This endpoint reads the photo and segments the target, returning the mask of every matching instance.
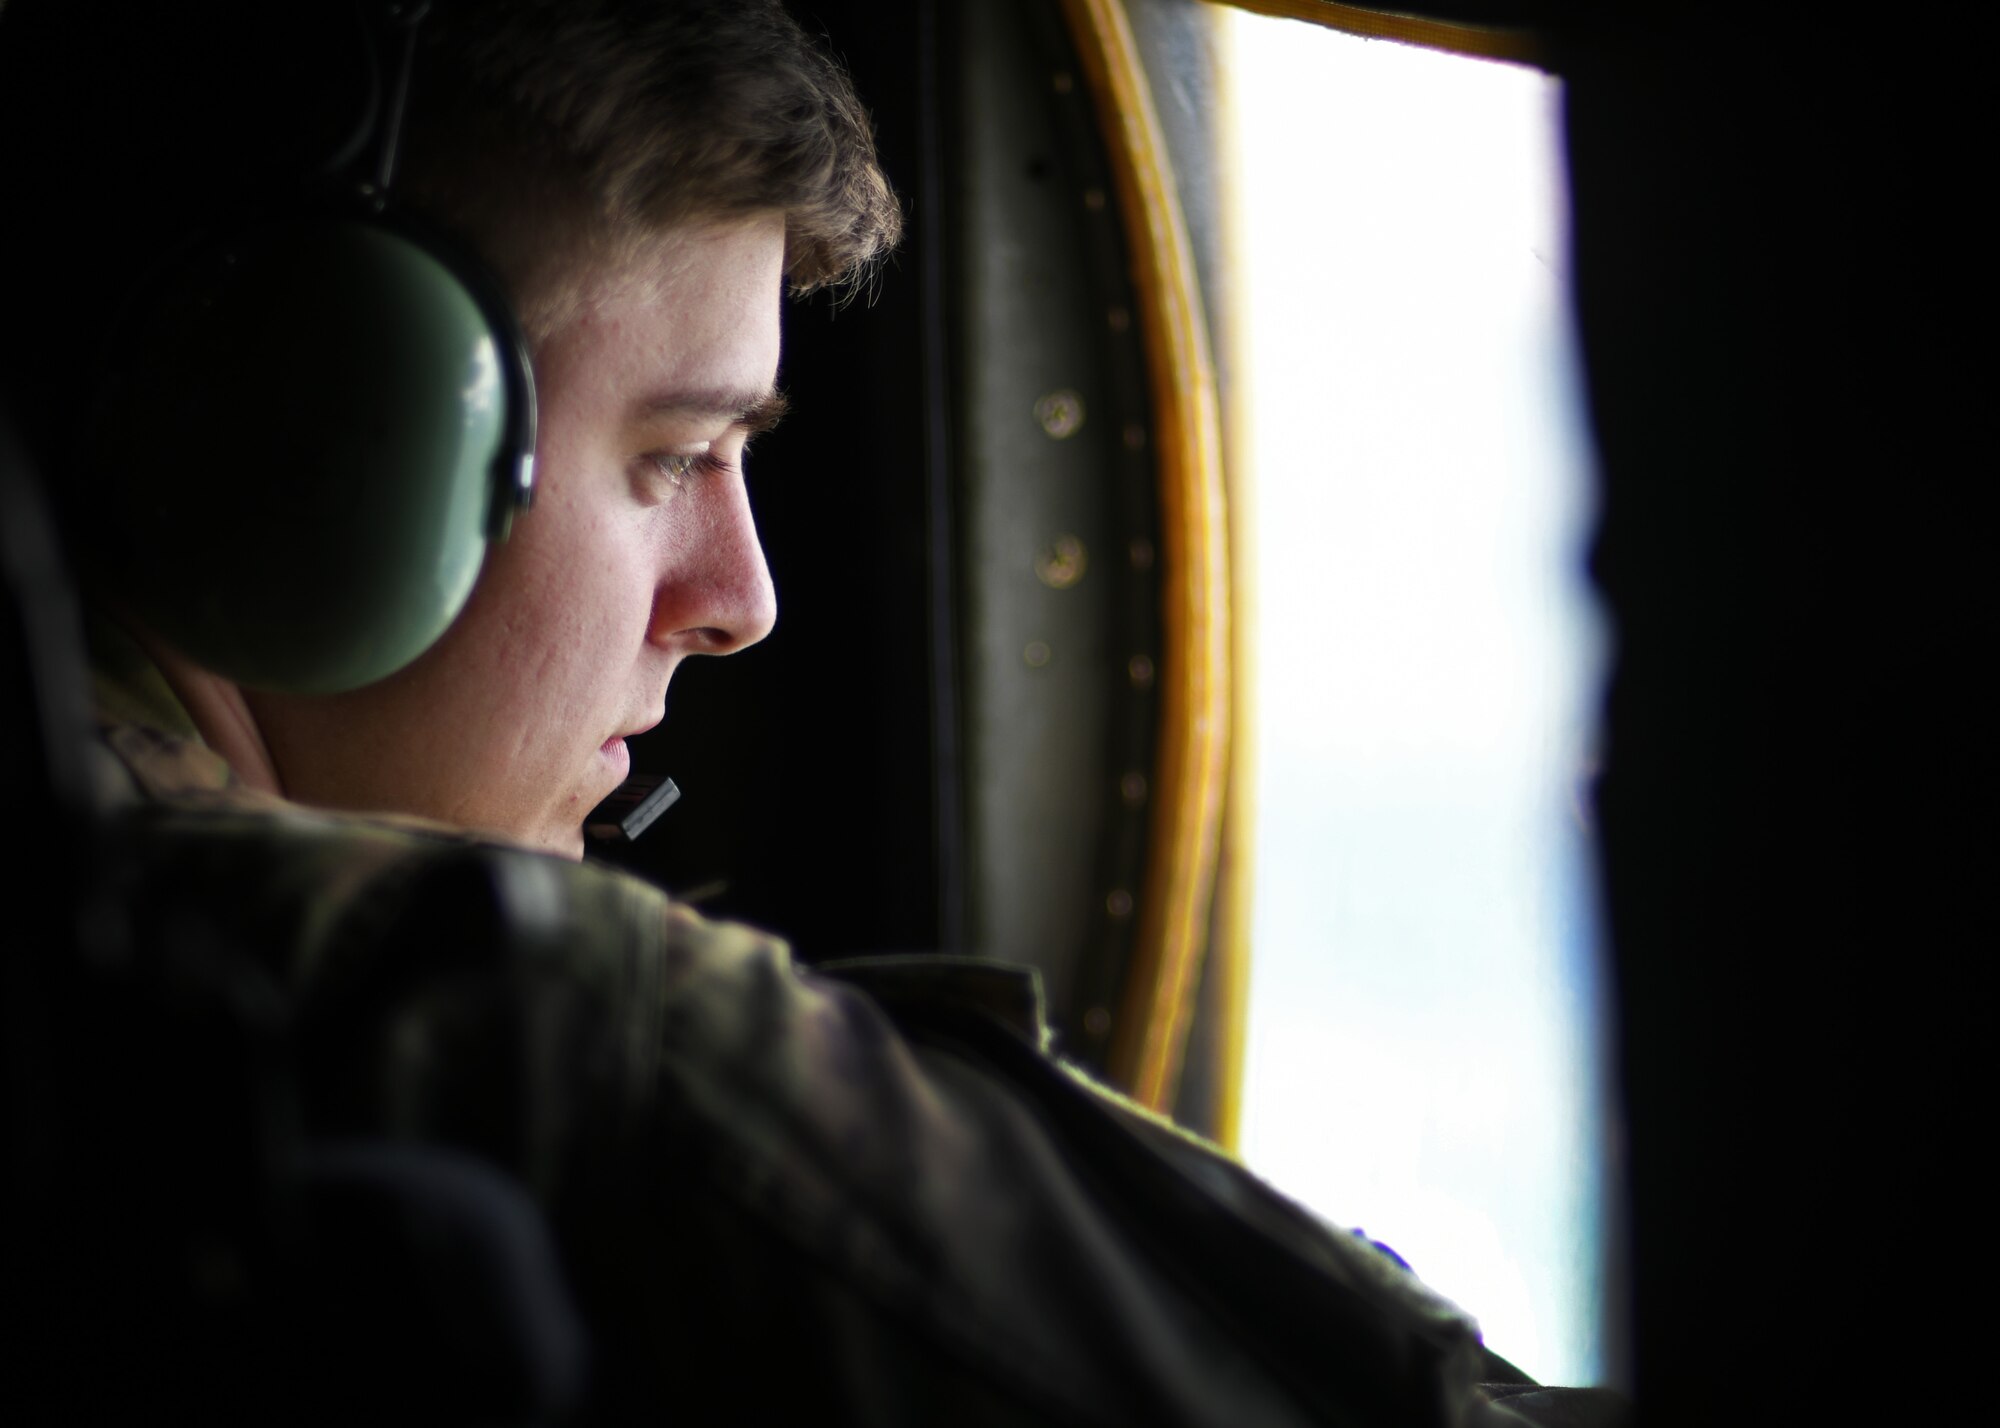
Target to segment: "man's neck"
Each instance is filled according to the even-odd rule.
[[[271,755],[240,687],[190,661],[146,632],[135,635],[157,665],[168,684],[187,711],[205,743],[228,762],[242,785],[282,796],[284,791]]]

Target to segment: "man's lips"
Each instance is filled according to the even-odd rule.
[[[608,737],[600,747],[600,752],[629,771],[630,757],[625,741],[645,733],[658,726],[663,716],[655,716],[650,722],[625,732]]]

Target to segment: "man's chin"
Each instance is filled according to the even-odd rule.
[[[586,839],[581,825],[545,831],[535,836],[519,840],[532,850],[573,861],[583,861]]]
[[[475,835],[516,846],[525,850],[581,862],[584,855],[585,839],[582,827],[577,826],[535,829],[478,827],[469,828]]]

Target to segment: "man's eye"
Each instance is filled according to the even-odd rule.
[[[726,441],[681,443],[677,448],[644,452],[631,469],[641,501],[652,504],[675,497],[693,478],[733,478],[739,471],[744,448],[741,443]]]
[[[648,453],[644,459],[644,466],[651,478],[647,483],[657,494],[664,488],[665,495],[676,493],[692,478],[722,474],[730,469],[728,460],[715,452],[712,447],[705,444],[700,450]]]
[[[659,473],[674,487],[678,487],[689,477],[701,472],[710,459],[708,451],[693,453],[654,453],[650,458]]]

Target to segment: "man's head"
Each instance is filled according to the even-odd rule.
[[[489,557],[469,606],[439,644],[391,678],[344,695],[298,696],[239,689],[153,643],[204,732],[246,776],[316,805],[415,812],[567,854],[580,852],[582,815],[625,776],[623,737],[657,722],[673,667],[689,653],[727,653],[764,636],[776,612],[741,480],[744,443],[775,417],[780,293],[857,280],[897,237],[897,209],[874,159],[865,117],[841,73],[773,3],[571,0],[460,4],[442,0],[423,23],[396,197],[482,256],[508,289],[530,340],[541,407],[538,504]],[[272,454],[273,481],[284,480],[284,453]]]
[[[687,4],[555,1],[436,10],[419,63],[400,187],[405,198],[480,249],[512,294],[535,356],[542,417],[539,507],[492,556],[471,605],[438,647],[397,676],[349,695],[315,699],[250,694],[250,705],[286,791],[311,803],[410,809],[560,851],[578,851],[582,816],[628,772],[623,738],[659,721],[672,668],[688,654],[727,653],[764,637],[776,615],[742,484],[742,453],[751,434],[775,419],[780,284],[800,291],[856,278],[896,238],[897,210],[874,158],[865,116],[841,72],[778,7],[723,0]]]
[[[754,430],[775,416],[784,217],[775,209],[667,230],[622,263],[581,273],[564,314],[538,344],[536,365],[542,412],[538,505],[491,554],[468,606],[435,647],[391,677],[347,694],[314,696],[243,692],[280,786],[295,799],[326,806],[412,811],[571,855],[580,851],[582,817],[629,773],[623,738],[658,723],[672,670],[686,655],[730,653],[765,636],[775,617],[774,599],[743,488],[742,449]]]

